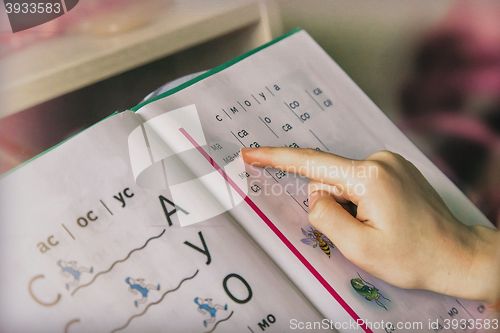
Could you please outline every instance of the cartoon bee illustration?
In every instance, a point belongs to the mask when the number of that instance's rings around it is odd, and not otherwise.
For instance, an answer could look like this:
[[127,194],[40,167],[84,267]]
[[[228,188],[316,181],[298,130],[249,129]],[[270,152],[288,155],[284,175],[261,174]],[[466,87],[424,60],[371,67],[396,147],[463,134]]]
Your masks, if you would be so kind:
[[378,306],[382,307],[387,311],[387,307],[383,304],[382,300],[390,301],[390,299],[386,298],[374,285],[366,281],[361,277],[358,272],[358,278],[351,279],[351,284],[356,292],[367,300],[371,302],[375,302]]
[[324,235],[320,232],[311,226],[307,226],[305,229],[301,228],[303,234],[306,238],[301,239],[302,242],[315,248],[318,246],[329,258],[331,255],[331,251],[334,247],[333,243]]

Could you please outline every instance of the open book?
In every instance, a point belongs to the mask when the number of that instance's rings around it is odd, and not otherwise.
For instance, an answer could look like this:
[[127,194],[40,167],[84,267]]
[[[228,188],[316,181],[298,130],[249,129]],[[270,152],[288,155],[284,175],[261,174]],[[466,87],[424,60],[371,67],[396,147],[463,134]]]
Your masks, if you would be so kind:
[[375,106],[305,31],[296,30],[126,111],[114,114],[0,179],[0,236],[2,273],[0,277],[0,331],[5,332],[231,332],[340,331],[390,332],[397,331],[441,331],[453,320],[484,319],[490,315],[483,304],[420,291],[398,289],[374,278],[346,260],[330,241],[307,224],[307,194],[297,190],[305,180],[268,169],[262,174],[238,164],[240,147],[271,146],[311,147],[353,158],[363,158],[377,150],[388,149],[402,154],[419,168],[457,216],[465,222],[490,225],[482,214]]

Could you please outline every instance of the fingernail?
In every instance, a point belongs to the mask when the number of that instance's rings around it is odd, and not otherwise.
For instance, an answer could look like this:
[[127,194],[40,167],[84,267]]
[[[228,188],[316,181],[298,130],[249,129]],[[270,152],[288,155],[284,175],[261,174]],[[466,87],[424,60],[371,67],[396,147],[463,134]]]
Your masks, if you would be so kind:
[[249,156],[250,158],[253,150],[252,148],[247,148],[245,147],[240,149],[240,153],[243,158],[243,159],[247,159]]
[[315,207],[314,206],[319,198],[321,196],[320,191],[314,191],[310,193],[308,199],[309,206],[309,210],[311,210]]
[[263,152],[261,148],[252,148],[244,147],[246,148],[241,148],[240,151],[241,155],[245,161],[248,161],[257,160],[261,158],[262,158],[262,152]]

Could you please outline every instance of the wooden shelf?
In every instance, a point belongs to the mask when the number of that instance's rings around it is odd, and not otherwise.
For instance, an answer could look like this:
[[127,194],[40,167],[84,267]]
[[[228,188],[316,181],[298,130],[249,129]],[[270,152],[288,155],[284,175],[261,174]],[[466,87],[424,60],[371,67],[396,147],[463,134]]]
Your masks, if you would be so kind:
[[246,0],[218,1],[185,1],[169,1],[160,14],[149,24],[135,30],[110,37],[99,36],[92,34],[72,33],[38,43],[0,59],[0,70],[2,77],[0,84],[0,118],[27,108],[149,62],[253,24],[257,24],[262,19],[258,1]]

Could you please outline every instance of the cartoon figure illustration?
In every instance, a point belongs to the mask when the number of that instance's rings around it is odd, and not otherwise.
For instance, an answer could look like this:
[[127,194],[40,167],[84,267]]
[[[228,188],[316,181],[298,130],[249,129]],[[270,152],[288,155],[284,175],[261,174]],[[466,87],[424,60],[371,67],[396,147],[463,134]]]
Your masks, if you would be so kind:
[[315,248],[318,246],[329,258],[331,255],[331,251],[334,247],[333,243],[324,235],[320,232],[311,226],[307,226],[305,229],[301,228],[302,232],[306,238],[301,239],[302,242]]
[[382,293],[372,284],[364,280],[358,273],[358,278],[351,279],[351,284],[354,289],[358,294],[362,296],[367,300],[371,302],[375,302],[378,306],[382,307],[386,310],[388,310],[386,306],[383,304],[382,300],[390,301],[390,299],[384,297]]
[[125,281],[129,286],[129,291],[134,294],[141,296],[141,299],[134,300],[134,304],[137,308],[141,304],[146,303],[150,290],[155,290],[160,291],[160,285],[159,283],[155,285],[146,283],[143,278],[139,278],[135,279],[130,277],[126,277]]
[[66,289],[74,288],[78,286],[80,282],[80,280],[82,273],[86,273],[93,274],[93,267],[87,268],[88,267],[78,266],[77,261],[70,261],[58,260],[57,265],[61,268],[61,272],[66,278],[70,278],[73,280],[65,284]]
[[216,320],[216,318],[218,310],[222,310],[226,311],[228,310],[228,306],[226,303],[224,306],[217,304],[214,305],[211,298],[204,298],[196,297],[194,298],[194,302],[198,307],[198,311],[203,314],[208,314],[210,318],[203,320],[203,325],[206,327],[210,324],[214,323]]

